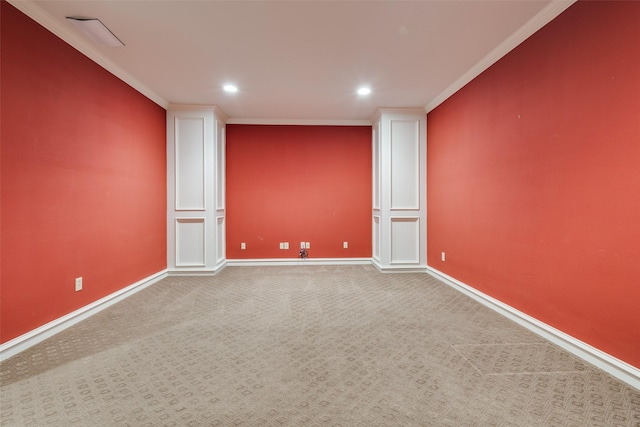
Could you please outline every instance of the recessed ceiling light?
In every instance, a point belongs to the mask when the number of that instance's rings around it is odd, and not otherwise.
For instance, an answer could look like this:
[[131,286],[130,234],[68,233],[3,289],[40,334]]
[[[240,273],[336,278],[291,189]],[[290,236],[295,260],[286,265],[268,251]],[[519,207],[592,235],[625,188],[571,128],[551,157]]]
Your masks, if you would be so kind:
[[362,87],[358,89],[357,92],[360,95],[367,95],[371,93],[371,89],[367,87]]
[[226,92],[233,93],[237,92],[238,90],[237,86],[231,84],[227,84],[223,86],[223,88]]

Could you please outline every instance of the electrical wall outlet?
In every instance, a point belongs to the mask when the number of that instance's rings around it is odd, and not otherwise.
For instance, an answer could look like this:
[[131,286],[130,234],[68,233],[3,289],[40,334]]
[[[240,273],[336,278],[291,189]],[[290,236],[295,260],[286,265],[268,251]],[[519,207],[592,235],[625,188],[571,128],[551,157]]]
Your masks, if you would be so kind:
[[441,261],[444,262],[445,262],[446,258],[445,252],[441,252]]
[[75,279],[75,291],[77,292],[82,290],[83,285],[83,281],[82,277],[79,277]]
[[284,242],[280,242],[279,245],[279,249],[282,249],[280,250],[284,249]]
[[300,242],[300,248],[303,249],[306,247],[305,242]]
[[306,249],[310,249],[310,242],[305,242]]
[[344,242],[343,243],[343,248],[346,249],[348,248],[348,242],[346,241]]
[[289,249],[289,242],[284,242],[284,249],[287,250]]
[[243,242],[241,244],[241,249],[244,250],[246,249],[246,244],[247,243]]

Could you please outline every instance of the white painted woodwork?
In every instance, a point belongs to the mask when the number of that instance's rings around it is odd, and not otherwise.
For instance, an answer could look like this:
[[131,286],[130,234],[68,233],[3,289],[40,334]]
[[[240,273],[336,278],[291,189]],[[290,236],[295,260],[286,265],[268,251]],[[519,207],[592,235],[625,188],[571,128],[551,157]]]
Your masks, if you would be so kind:
[[206,252],[205,245],[205,218],[177,218],[175,222],[175,234],[176,250],[175,261],[176,267],[205,267]]
[[217,240],[216,261],[216,265],[220,265],[222,263],[226,260],[226,247],[225,224],[225,216],[218,216],[216,219],[216,232]]
[[374,214],[373,219],[373,225],[372,240],[373,238],[372,247],[372,259],[374,263],[380,263],[380,216]]
[[175,117],[175,143],[174,147],[175,165],[175,210],[205,210],[205,151],[204,134],[205,126],[203,117]]
[[373,125],[372,140],[373,159],[372,260],[373,264],[382,271],[424,271],[426,267],[426,115],[422,109],[379,109],[371,120]]
[[391,230],[390,237],[391,243],[390,260],[391,264],[412,264],[416,265],[420,263],[419,257],[420,253],[419,249],[420,243],[420,228],[419,217],[404,217],[396,218],[392,217],[390,220]]
[[167,243],[167,271],[192,272],[214,272],[224,265],[226,259],[225,248],[225,129],[226,116],[215,107],[201,106],[186,106],[172,105],[167,112]]
[[[376,106],[405,105],[435,107],[572,4],[574,0],[538,1],[504,1],[308,2],[268,2],[269,13],[259,13],[265,2],[214,1],[182,2],[162,2],[162,8],[149,1],[60,1],[8,0],[12,4],[97,63],[166,109],[169,102],[146,86],[151,84],[185,103],[211,104],[215,102],[238,123],[277,122],[288,124],[328,124],[359,120],[370,117]],[[125,51],[100,49],[66,23],[65,17],[80,13],[86,16],[98,16],[126,43]],[[272,71],[265,79],[264,58],[277,58],[280,66],[308,78],[292,79],[289,73]],[[367,81],[372,85],[374,103],[349,94],[347,90]],[[220,96],[218,85],[235,78],[241,89],[235,96]],[[230,75],[230,68],[221,64],[238,64],[238,53],[242,51],[241,75]],[[354,60],[354,55],[375,65],[375,73],[362,72],[362,60]],[[203,52],[215,52],[216,60],[203,60]],[[220,34],[242,34],[247,43]],[[283,43],[284,40],[304,40],[304,49],[297,43]],[[318,61],[318,52],[331,52]],[[413,55],[397,55],[400,50]],[[243,82],[251,82],[250,87],[243,87]],[[362,17],[366,4],[366,20]],[[135,19],[150,16],[154,19]]]
[[372,136],[373,140],[372,147],[372,155],[373,163],[372,167],[373,173],[373,198],[372,203],[373,209],[378,209],[379,211],[380,205],[380,151],[378,135],[379,133],[379,122],[377,125],[372,127]]
[[427,266],[427,273],[499,314],[513,321],[566,350],[585,361],[605,371],[635,388],[640,390],[640,369],[639,369],[561,331],[507,304],[481,292],[473,287],[429,266]]
[[70,313],[66,314],[28,332],[4,343],[0,344],[0,363],[74,325],[144,289],[167,277],[167,270],[162,270],[114,292],[82,307]]
[[391,210],[419,210],[419,192],[422,187],[419,184],[419,160],[420,153],[419,138],[424,136],[419,133],[420,120],[390,120],[390,128],[389,139],[391,154],[391,167],[390,171],[391,189]]
[[225,185],[226,181],[225,178],[226,170],[225,161],[226,157],[225,149],[226,151],[225,138],[225,125],[218,120],[216,120],[216,127],[217,131],[216,136],[216,140],[222,142],[215,145],[216,149],[216,209],[221,210],[225,210]]

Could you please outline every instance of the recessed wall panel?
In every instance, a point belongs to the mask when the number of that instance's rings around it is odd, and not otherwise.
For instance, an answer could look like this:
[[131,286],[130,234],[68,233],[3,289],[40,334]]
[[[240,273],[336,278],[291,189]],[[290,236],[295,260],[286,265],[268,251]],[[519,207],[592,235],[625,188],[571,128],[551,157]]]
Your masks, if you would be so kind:
[[225,131],[224,124],[217,122],[216,127],[218,133],[218,137],[216,143],[216,209],[224,209],[225,205],[225,155],[226,157],[225,148]]
[[373,182],[373,209],[380,209],[380,187],[381,183],[380,178],[380,152],[379,130],[379,122],[378,125],[373,128],[372,152]]
[[419,230],[419,217],[403,217],[399,218],[391,218],[391,264],[419,264],[419,246],[420,233]]
[[373,234],[372,238],[373,242],[372,255],[374,259],[379,260],[380,258],[380,216],[373,216],[373,227],[372,234]]
[[390,129],[391,167],[391,210],[419,210],[420,206],[420,142],[420,122],[416,120],[390,120]]
[[225,217],[217,217],[217,222],[216,226],[217,228],[216,232],[217,242],[217,257],[216,261],[219,262],[226,258],[225,247],[226,249],[225,226]]
[[205,210],[205,159],[204,130],[205,122],[203,117],[192,118],[188,117],[175,117],[175,210]]
[[176,245],[176,267],[198,267],[205,266],[205,218],[178,218],[175,223]]

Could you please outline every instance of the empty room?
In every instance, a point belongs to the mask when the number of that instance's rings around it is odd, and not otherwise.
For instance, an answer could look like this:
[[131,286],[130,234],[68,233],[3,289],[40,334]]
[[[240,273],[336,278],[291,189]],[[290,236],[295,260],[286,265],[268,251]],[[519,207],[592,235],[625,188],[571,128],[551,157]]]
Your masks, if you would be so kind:
[[640,1],[541,0],[413,1],[99,1],[0,0],[0,425],[5,426],[640,426],[640,18]]

